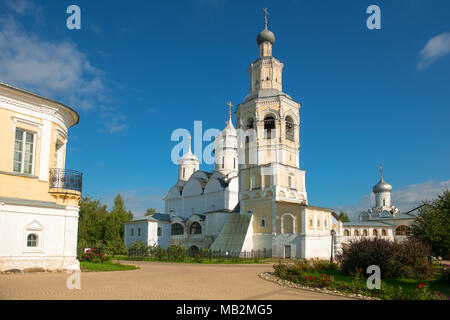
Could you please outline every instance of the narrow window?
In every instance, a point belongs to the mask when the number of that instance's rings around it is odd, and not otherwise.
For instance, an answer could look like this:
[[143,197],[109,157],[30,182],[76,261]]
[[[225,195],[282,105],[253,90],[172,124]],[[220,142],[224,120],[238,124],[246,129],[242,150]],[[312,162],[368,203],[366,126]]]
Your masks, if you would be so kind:
[[14,154],[13,171],[19,173],[32,174],[33,164],[34,138],[34,134],[32,133],[20,130],[16,130],[15,137]]
[[185,176],[185,168],[183,168],[183,174],[182,175],[184,179]]
[[236,158],[234,158],[233,161],[233,169],[236,169]]
[[286,125],[286,132],[285,130],[286,135],[286,139],[293,141],[295,141],[295,130],[294,123],[291,117],[287,116],[285,121]]
[[38,236],[35,234],[29,234],[27,237],[27,247],[37,247],[38,245]]
[[265,219],[261,219],[260,227],[265,227]]
[[134,236],[134,228],[131,228],[131,236]]
[[268,139],[275,137],[274,133],[275,125],[275,118],[272,116],[267,116],[264,120],[264,130],[265,138]]
[[157,236],[160,236],[158,237],[162,236],[162,228],[160,227],[158,227],[157,232]]
[[138,228],[138,236],[141,236],[141,228]]
[[222,170],[224,167],[224,157],[222,157]]

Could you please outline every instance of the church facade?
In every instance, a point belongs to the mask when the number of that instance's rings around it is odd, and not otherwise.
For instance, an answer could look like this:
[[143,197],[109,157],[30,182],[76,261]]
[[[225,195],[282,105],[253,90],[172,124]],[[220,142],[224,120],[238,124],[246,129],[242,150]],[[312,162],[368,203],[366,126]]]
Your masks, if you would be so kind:
[[[199,170],[200,162],[190,150],[178,160],[178,180],[170,189],[165,199],[165,212],[143,220],[151,220],[155,227],[147,228],[151,234],[147,234],[144,243],[163,246],[178,244],[196,250],[203,248],[214,250],[241,252],[255,250],[270,250],[273,257],[298,258],[329,258],[338,247],[342,224],[330,209],[309,204],[306,189],[306,171],[300,168],[299,148],[300,120],[300,104],[282,91],[282,73],[284,64],[271,55],[276,36],[267,27],[267,17],[264,29],[257,36],[259,56],[248,68],[250,80],[250,92],[236,109],[236,127],[232,123],[231,111],[226,128],[214,139],[215,163],[212,173]],[[137,221],[131,221],[125,225],[126,245],[132,244],[131,235]]]
[[391,203],[391,196],[392,186],[383,180],[383,168],[380,166],[381,176],[380,181],[372,188],[375,198],[375,206],[359,214],[359,221],[353,222],[347,222],[343,223],[342,243],[347,243],[352,240],[359,240],[364,238],[368,239],[373,238],[380,238],[392,241],[404,241],[410,233],[409,228],[415,221],[418,210],[421,206],[403,213]]

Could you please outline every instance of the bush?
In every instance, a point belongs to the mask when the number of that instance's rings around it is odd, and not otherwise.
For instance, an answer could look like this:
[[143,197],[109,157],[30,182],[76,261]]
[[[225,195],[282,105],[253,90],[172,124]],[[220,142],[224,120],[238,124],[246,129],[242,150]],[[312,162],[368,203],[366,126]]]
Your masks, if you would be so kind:
[[110,260],[108,256],[98,252],[97,250],[93,249],[92,249],[87,252],[82,254],[81,255],[79,258],[80,261],[85,261],[95,263],[102,263]]
[[413,238],[410,238],[406,241],[398,243],[394,243],[394,250],[392,259],[390,260],[392,267],[390,276],[394,278],[399,278],[425,280],[433,275],[433,267],[428,261],[428,257],[430,254],[430,247]]
[[381,270],[381,275],[384,279],[390,277],[392,271],[390,260],[394,251],[394,244],[387,240],[375,238],[376,239],[362,239],[359,241],[351,241],[347,247],[343,248],[343,251],[337,258],[341,266],[341,270],[346,274],[351,275],[357,272],[362,276],[365,276],[365,272],[370,265],[378,265]]
[[376,265],[380,267],[382,278],[409,278],[422,280],[432,275],[432,267],[427,258],[430,252],[428,247],[419,241],[411,238],[404,242],[393,242],[382,239],[377,238],[373,239],[365,239],[350,242],[349,246],[343,249],[343,253],[337,257],[341,265],[341,270],[345,273],[351,275],[358,272],[361,276],[365,276],[368,266],[372,265]]
[[168,249],[168,254],[169,260],[179,262],[185,261],[188,256],[186,249],[179,245],[170,245]]
[[443,265],[440,270],[440,280],[444,283],[448,285],[450,285],[450,265]]

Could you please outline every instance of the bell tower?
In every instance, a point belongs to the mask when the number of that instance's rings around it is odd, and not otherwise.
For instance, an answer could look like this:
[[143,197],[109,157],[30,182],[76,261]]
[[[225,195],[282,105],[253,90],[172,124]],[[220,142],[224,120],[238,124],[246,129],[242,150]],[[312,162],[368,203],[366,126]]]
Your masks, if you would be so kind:
[[258,193],[272,194],[275,199],[283,198],[300,203],[307,203],[304,176],[304,171],[299,169],[299,138],[300,118],[299,114],[300,104],[282,91],[282,74],[283,64],[272,56],[272,50],[275,39],[275,35],[268,28],[267,18],[268,14],[267,9],[264,9],[265,17],[264,29],[259,33],[256,40],[259,48],[259,58],[249,66],[249,74],[251,83],[250,94],[245,98],[243,103],[237,106],[236,114],[237,120],[237,127],[244,132],[240,147],[242,151],[240,161],[240,187],[242,199],[251,198],[251,194]]

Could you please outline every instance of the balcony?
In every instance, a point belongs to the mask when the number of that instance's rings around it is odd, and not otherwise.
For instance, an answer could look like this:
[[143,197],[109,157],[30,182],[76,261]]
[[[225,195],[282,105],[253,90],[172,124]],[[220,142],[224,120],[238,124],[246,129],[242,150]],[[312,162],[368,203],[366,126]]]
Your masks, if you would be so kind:
[[82,173],[73,170],[57,169],[51,169],[49,179],[49,192],[55,194],[71,194],[80,195],[82,190]]

